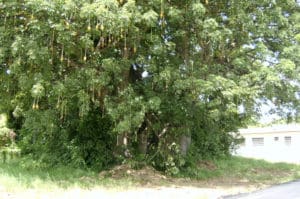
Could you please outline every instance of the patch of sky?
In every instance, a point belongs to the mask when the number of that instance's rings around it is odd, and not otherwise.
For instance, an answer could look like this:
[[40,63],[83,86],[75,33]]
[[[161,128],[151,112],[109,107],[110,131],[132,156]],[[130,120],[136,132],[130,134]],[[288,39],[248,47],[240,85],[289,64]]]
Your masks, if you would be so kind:
[[222,13],[224,12],[220,13],[220,15],[222,19],[224,22],[228,20],[228,16],[224,13]]
[[195,50],[198,54],[202,49],[202,47],[198,44],[196,45],[195,46]]
[[268,26],[268,28],[273,29],[278,26],[278,23],[274,22],[270,22]]
[[267,66],[271,66],[275,64],[278,64],[279,62],[278,57],[278,53],[274,53],[271,55],[266,55],[265,60],[263,62],[264,65]]
[[258,38],[254,40],[257,42],[263,42],[265,40],[261,37]]
[[198,97],[201,102],[209,102],[209,98],[207,97],[205,96],[207,95],[202,94],[201,93]]
[[300,91],[299,91],[295,93],[295,98],[298,100],[300,100]]
[[284,17],[287,17],[287,19],[290,15],[291,14],[287,12],[283,12]]
[[251,50],[255,49],[256,45],[254,44],[244,44],[242,47],[242,48],[247,49],[251,49]]
[[267,124],[272,122],[281,118],[280,115],[273,111],[276,109],[276,105],[270,100],[264,99],[265,100],[260,99],[256,101],[259,107],[260,112],[260,116],[259,123],[263,124]]
[[142,74],[142,78],[145,78],[149,76],[149,75],[148,71],[143,71]]
[[238,113],[240,114],[244,114],[245,112],[245,106],[242,104],[238,106]]

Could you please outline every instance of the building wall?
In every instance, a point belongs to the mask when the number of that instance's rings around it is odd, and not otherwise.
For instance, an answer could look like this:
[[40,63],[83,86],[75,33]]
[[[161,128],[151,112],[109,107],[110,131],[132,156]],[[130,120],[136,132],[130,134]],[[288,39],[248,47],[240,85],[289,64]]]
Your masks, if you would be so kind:
[[[260,159],[264,159],[268,161],[275,162],[284,162],[295,163],[300,164],[300,129],[293,131],[271,132],[247,133],[242,135],[245,139],[245,143],[239,146],[235,153],[237,155],[254,158]],[[261,139],[264,139],[262,144]]]

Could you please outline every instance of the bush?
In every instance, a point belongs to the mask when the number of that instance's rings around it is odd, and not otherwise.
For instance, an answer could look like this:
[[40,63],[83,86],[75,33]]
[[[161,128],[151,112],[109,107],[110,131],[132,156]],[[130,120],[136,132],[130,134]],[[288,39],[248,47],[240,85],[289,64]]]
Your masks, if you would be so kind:
[[36,111],[36,110],[27,112],[24,123],[20,132],[20,146],[22,150],[22,154],[30,155],[33,158],[49,165],[62,164],[69,164],[75,167],[92,167],[96,169],[102,169],[106,167],[114,161],[113,152],[113,137],[110,130],[110,122],[109,118],[102,118],[98,111],[100,111],[95,109],[88,114],[85,118],[72,120],[60,121],[55,112],[51,110],[41,111]]

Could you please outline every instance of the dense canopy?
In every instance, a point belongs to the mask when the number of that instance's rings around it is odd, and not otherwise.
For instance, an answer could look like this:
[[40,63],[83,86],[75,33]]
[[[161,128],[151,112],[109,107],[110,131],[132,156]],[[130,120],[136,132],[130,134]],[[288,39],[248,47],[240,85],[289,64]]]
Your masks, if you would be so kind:
[[299,106],[300,19],[299,2],[292,0],[255,0],[249,1],[227,0],[118,0],[18,0],[14,1],[1,1],[0,6],[0,92],[1,110],[9,114],[11,127],[17,131],[19,143],[24,154],[29,154],[40,160],[53,163],[62,162],[101,168],[124,158],[146,160],[158,169],[176,173],[186,162],[186,153],[198,158],[228,154],[234,140],[231,133],[246,123],[258,113],[259,103],[270,100],[283,110],[292,110],[293,115]]

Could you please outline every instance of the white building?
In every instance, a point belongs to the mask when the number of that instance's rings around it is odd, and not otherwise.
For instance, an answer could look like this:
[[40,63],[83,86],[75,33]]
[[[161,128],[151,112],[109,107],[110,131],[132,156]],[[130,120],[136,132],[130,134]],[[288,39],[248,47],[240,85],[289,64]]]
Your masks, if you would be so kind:
[[264,159],[268,161],[275,162],[284,162],[295,163],[300,164],[300,125],[294,124],[288,125],[279,125],[268,127],[260,128],[256,128],[242,129],[238,132],[244,137],[245,141],[238,148],[235,153],[235,154],[240,156],[260,159]]

